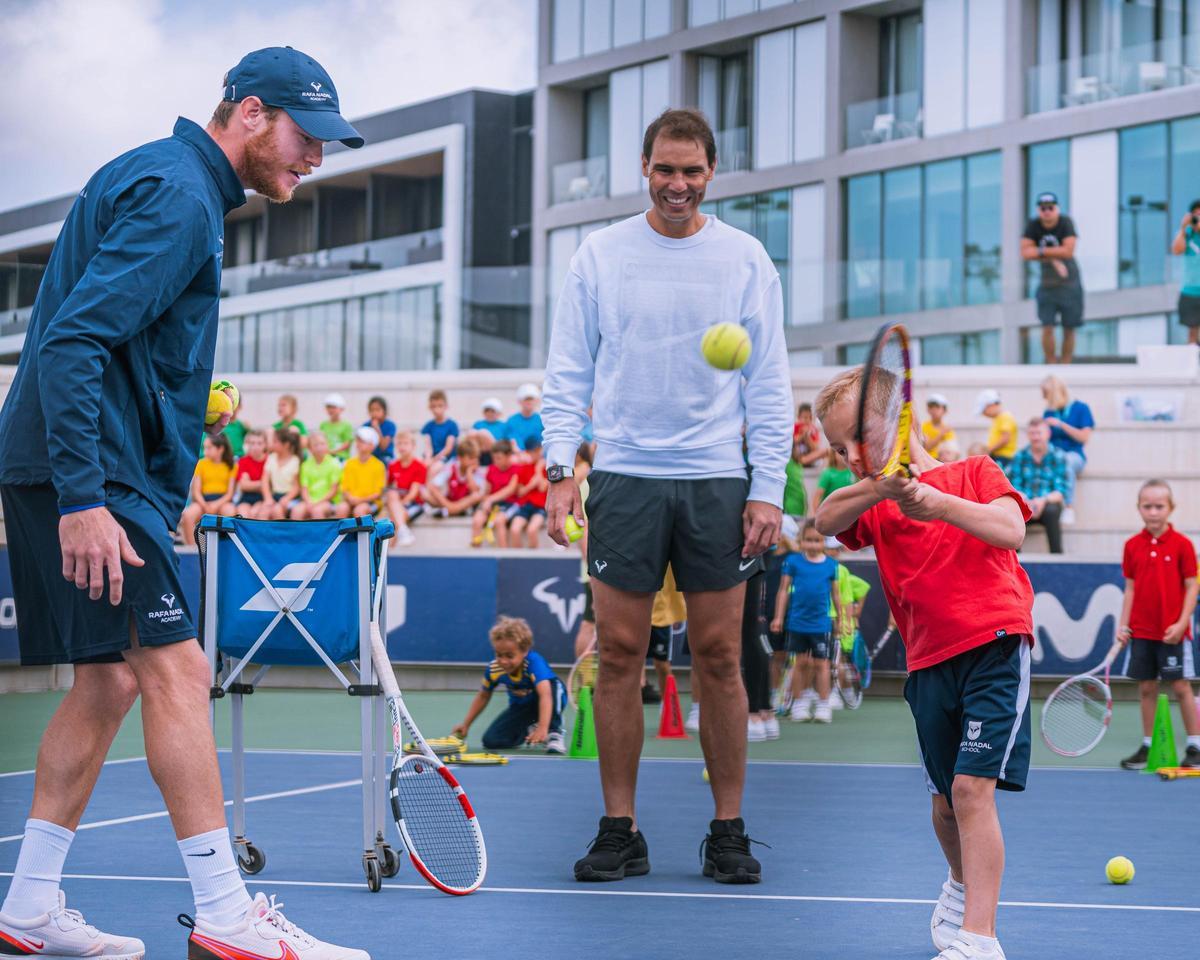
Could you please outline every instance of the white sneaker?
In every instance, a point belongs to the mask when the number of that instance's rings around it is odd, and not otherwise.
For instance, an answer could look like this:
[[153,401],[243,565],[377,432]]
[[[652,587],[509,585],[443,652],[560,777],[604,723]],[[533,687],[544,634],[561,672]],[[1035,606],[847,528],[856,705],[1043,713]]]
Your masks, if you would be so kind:
[[566,750],[564,737],[562,731],[550,731],[547,736],[545,744],[545,749],[547,754],[560,755],[564,755]]
[[88,958],[92,960],[142,960],[146,952],[142,940],[103,933],[85,921],[79,911],[65,908],[65,896],[60,889],[57,907],[45,914],[29,919],[18,919],[0,913],[0,956],[15,952],[17,957],[32,956],[50,960],[64,960],[68,958]]
[[960,934],[932,960],[1006,960],[1004,952],[997,939],[987,946],[979,946],[965,935]]
[[760,742],[767,740],[765,726],[763,721],[756,717],[750,717],[748,723],[747,738],[748,742]]
[[932,942],[937,950],[946,950],[957,937],[963,920],[965,908],[965,891],[962,885],[953,881],[948,873],[933,912],[930,923]]
[[813,702],[804,698],[793,703],[790,713],[790,719],[795,722],[806,722],[813,719]]
[[828,701],[817,702],[813,716],[814,722],[821,723],[831,723],[832,719],[832,710]]
[[284,960],[370,960],[369,954],[364,951],[337,946],[320,941],[298,928],[284,917],[281,904],[259,892],[251,903],[245,918],[239,926],[224,930],[193,927],[188,943],[188,960],[225,960],[234,956],[275,957]]
[[1076,515],[1074,509],[1071,507],[1065,507],[1060,514],[1060,523],[1063,525],[1074,525],[1076,522]]
[[416,538],[408,526],[398,526],[395,532],[395,538],[397,545],[403,547],[410,546],[415,542]]
[[698,732],[700,728],[700,703],[693,702],[690,707],[689,713],[684,725],[686,730],[694,732]]
[[836,687],[833,687],[830,692],[829,703],[831,710],[839,711],[845,708],[844,703],[839,691]]
[[765,735],[765,739],[770,740],[776,740],[780,739],[780,725],[777,717],[773,715],[768,719],[763,722]]

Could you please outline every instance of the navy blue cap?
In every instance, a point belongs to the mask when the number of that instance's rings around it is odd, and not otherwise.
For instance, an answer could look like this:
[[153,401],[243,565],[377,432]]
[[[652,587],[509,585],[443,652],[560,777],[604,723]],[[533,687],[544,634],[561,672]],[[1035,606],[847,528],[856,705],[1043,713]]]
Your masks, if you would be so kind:
[[1036,199],[1037,205],[1049,204],[1058,205],[1058,197],[1052,192],[1043,192],[1038,195]]
[[336,88],[327,72],[311,57],[290,47],[270,47],[250,52],[225,75],[223,101],[239,102],[250,96],[256,96],[266,105],[283,109],[304,132],[313,138],[327,142],[336,140],[351,148],[364,146],[364,138],[341,116]]

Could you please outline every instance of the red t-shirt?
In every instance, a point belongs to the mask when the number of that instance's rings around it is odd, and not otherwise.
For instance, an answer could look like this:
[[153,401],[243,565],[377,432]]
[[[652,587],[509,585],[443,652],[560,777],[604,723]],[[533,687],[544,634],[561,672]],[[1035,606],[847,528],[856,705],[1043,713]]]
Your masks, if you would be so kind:
[[[882,586],[906,649],[909,671],[935,665],[1005,635],[1032,634],[1032,586],[1014,551],[995,547],[947,522],[921,522],[904,516],[895,502],[887,499],[866,511],[853,526],[837,536],[852,551],[874,545]],[[974,457],[940,466],[921,474],[921,481],[941,491],[978,503],[989,503],[1008,495],[1016,500],[1026,521],[1031,515],[1027,505],[995,463],[989,457]]]
[[[1182,612],[1188,580],[1197,576],[1197,560],[1195,550],[1189,538],[1169,526],[1160,537],[1155,538],[1146,529],[1129,539],[1124,546],[1122,574],[1134,583],[1134,594],[1129,626],[1134,637],[1161,642],[1168,626],[1176,622]],[[1190,627],[1185,636],[1191,636]]]
[[456,460],[449,471],[447,479],[446,496],[452,502],[464,499],[471,493],[468,483],[469,473],[460,473],[460,463]]
[[[518,475],[519,466],[512,464],[506,469],[502,470],[494,463],[488,466],[486,474],[486,480],[490,488],[490,494],[494,494],[505,487],[513,477]],[[515,493],[509,498],[510,502],[516,499]]]
[[238,459],[235,476],[240,489],[242,477],[254,483],[261,482],[266,464],[266,458],[257,461],[247,455]]
[[[540,460],[536,463],[526,463],[518,466],[518,484],[522,487],[530,483],[535,475],[544,476],[546,469],[544,460]],[[537,508],[545,509],[547,494],[547,489],[533,489],[526,496],[518,498],[521,504],[530,504]]]
[[[390,484],[402,494],[406,494],[411,488],[425,483],[427,476],[427,467],[421,460],[414,458],[406,465],[401,464],[398,459],[391,461],[388,467],[388,479]],[[419,494],[413,502],[418,503],[423,502]]]

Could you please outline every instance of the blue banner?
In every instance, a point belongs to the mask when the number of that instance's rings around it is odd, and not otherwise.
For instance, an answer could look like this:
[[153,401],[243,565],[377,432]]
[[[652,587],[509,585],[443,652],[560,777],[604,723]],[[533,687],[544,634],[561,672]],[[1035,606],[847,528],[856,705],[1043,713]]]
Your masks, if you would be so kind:
[[[398,662],[483,663],[491,658],[487,633],[497,615],[523,616],[532,626],[537,648],[552,662],[565,663],[573,661],[573,642],[583,616],[584,598],[578,559],[510,556],[432,557],[394,554],[390,557],[388,597],[389,651]],[[1123,581],[1118,563],[1097,562],[1049,562],[1030,558],[1022,560],[1035,590],[1033,613],[1036,633],[1033,663],[1034,674],[1066,676],[1086,670],[1098,663],[1111,644],[1122,601]],[[848,559],[851,570],[872,584],[860,621],[867,645],[875,645],[887,626],[887,610],[874,561]],[[17,662],[16,615],[7,551],[0,549],[0,662]],[[180,557],[190,611],[198,617],[198,561],[190,552]],[[880,652],[874,664],[878,670],[904,670],[904,652],[896,636]]]

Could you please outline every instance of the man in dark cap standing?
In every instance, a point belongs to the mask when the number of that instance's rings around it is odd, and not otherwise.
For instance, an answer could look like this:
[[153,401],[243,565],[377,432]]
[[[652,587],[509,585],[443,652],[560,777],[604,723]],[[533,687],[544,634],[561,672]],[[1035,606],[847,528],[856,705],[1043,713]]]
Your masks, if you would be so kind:
[[[140,939],[102,933],[66,905],[60,885],[64,861],[114,735],[140,694],[147,761],[171,818],[196,903],[187,954],[193,960],[239,956],[298,957],[308,960],[369,960],[367,953],[319,942],[291,924],[262,892],[251,900],[238,871],[225,821],[221,782],[209,719],[208,668],[186,603],[171,535],[184,506],[213,373],[225,216],[253,189],[276,202],[287,202],[302,178],[320,164],[328,140],[359,148],[364,141],[341,115],[334,83],[315,60],[291,48],[269,48],[248,54],[225,78],[223,97],[206,129],[180,117],[171,137],[138,147],[102,167],[81,191],[62,227],[39,290],[17,373],[0,416],[0,492],[8,534],[22,664],[74,664],[74,681],[41,739],[32,807],[11,885],[0,909],[0,953],[140,960],[146,951]],[[206,429],[215,434],[226,426],[227,417]]]

